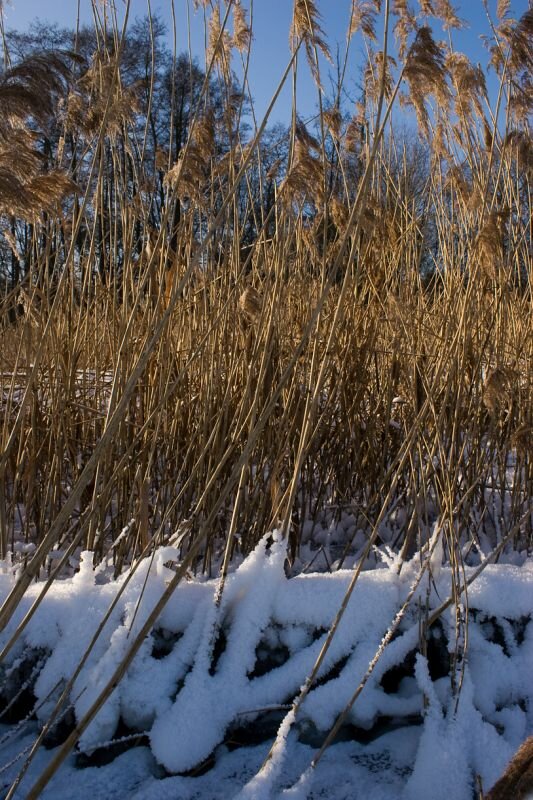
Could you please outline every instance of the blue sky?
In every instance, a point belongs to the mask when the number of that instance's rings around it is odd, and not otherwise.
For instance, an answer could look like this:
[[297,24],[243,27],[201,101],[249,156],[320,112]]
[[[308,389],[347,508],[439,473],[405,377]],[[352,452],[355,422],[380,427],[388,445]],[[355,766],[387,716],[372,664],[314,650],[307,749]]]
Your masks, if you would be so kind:
[[[254,0],[254,34],[253,51],[250,69],[250,82],[259,117],[264,111],[290,57],[288,40],[293,0]],[[4,8],[6,28],[26,29],[37,17],[64,26],[75,26],[78,0],[11,0]],[[489,31],[482,0],[457,3],[459,16],[469,24],[465,30],[452,33],[456,49],[466,52],[472,61],[485,64],[487,56],[479,37]],[[328,43],[333,55],[338,45],[341,57],[344,51],[346,26],[349,16],[350,0],[318,0]],[[201,11],[194,13],[192,0],[175,0],[178,51],[187,50],[187,4],[190,8],[192,49],[201,61],[204,52],[203,41],[204,31]],[[317,93],[305,67],[298,85],[300,114],[311,117],[317,105]],[[346,87],[352,98],[357,99],[361,65],[364,61],[363,45],[357,37],[352,44],[353,52]],[[171,0],[151,0],[152,11],[159,14],[172,31]],[[290,94],[288,85],[274,113],[274,119],[286,119],[290,105]],[[132,18],[145,16],[147,8],[147,0],[131,0],[131,12]],[[80,0],[81,21],[92,22],[90,0]],[[518,17],[527,10],[527,0],[513,0],[512,7],[513,16]],[[489,7],[495,15],[496,0],[489,0]],[[327,71],[323,79],[325,86],[329,86]],[[122,8],[122,0],[117,0],[117,9]],[[244,0],[245,7],[249,7],[249,0]]]

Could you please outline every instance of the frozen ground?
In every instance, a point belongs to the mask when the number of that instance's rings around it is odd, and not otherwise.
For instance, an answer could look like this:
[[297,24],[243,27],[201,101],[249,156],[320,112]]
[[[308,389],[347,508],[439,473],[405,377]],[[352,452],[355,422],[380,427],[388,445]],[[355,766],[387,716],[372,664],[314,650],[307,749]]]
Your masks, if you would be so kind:
[[[289,708],[316,662],[354,575],[348,570],[286,578],[284,543],[266,538],[227,580],[219,607],[215,602],[218,581],[192,578],[180,584],[116,690],[80,739],[80,753],[71,755],[43,793],[44,798],[135,798],[139,800],[307,798],[409,800],[472,800],[477,776],[488,790],[518,746],[533,730],[533,562],[521,554],[508,554],[507,562],[487,566],[462,595],[458,610],[452,602],[421,638],[423,620],[445,604],[452,591],[452,569],[442,564],[443,550],[436,537],[424,557],[417,556],[399,571],[395,556],[384,554],[375,569],[360,574],[313,685],[294,720]],[[62,689],[85,654],[86,660],[73,685],[63,722],[66,728],[83,715],[101,691],[173,575],[178,551],[168,546],[140,564],[132,576],[111,580],[103,568],[93,570],[91,554],[83,554],[79,571],[70,579],[54,583],[3,665],[4,705],[24,689],[17,703],[30,696],[32,717],[0,729],[0,796],[4,796],[24,762],[40,726],[47,720]],[[313,769],[309,766],[339,714],[349,705],[362,680],[364,685],[345,717],[338,737]],[[22,800],[54,750],[40,748],[15,796]],[[43,587],[34,583],[0,641],[4,645]],[[7,563],[0,575],[0,599],[5,597],[17,576]],[[98,626],[114,598],[117,602],[96,644],[85,653]],[[259,771],[273,742],[272,755],[265,770]],[[123,736],[128,750],[117,756]],[[470,566],[460,580],[474,577]]]

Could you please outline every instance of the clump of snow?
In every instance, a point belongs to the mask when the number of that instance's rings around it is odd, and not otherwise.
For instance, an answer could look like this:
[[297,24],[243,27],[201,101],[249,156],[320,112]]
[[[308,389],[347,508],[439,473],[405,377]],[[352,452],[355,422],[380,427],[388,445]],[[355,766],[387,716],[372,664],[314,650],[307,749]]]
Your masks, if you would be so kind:
[[[436,530],[430,543],[430,567],[409,608],[346,719],[347,724],[376,732],[372,745],[333,745],[351,765],[346,780],[359,780],[357,795],[340,781],[337,794],[319,795],[332,775],[328,751],[315,769],[310,767],[314,750],[304,743],[307,731],[314,731],[314,748],[321,743],[359,684],[420,571],[419,555],[400,570],[394,553],[380,553],[380,568],[361,572],[316,678],[297,714],[289,708],[314,667],[353,576],[349,570],[287,578],[284,567],[285,545],[276,534],[262,541],[228,578],[219,605],[216,601],[218,581],[190,579],[178,586],[124,677],[81,738],[79,749],[89,754],[114,737],[120,724],[147,735],[151,753],[138,797],[239,797],[243,800],[273,797],[401,797],[405,800],[471,798],[478,775],[486,790],[495,782],[515,748],[533,731],[533,565],[489,565],[468,589],[468,648],[461,672],[462,690],[458,696],[450,676],[434,654],[453,652],[457,636],[455,612],[449,608],[430,632],[426,649],[420,650],[420,633],[426,604],[430,614],[452,593],[452,570],[445,564],[442,543]],[[133,573],[102,583],[97,580],[90,553],[81,553],[79,571],[70,579],[54,582],[1,669],[12,677],[24,659],[40,662],[33,688],[37,723],[45,724],[60,693],[85,658],[69,696],[75,715],[79,720],[102,691],[138,631],[167,587],[179,551],[167,546],[143,561]],[[259,772],[269,747],[253,748],[253,768],[241,768],[224,795],[214,776],[239,759],[223,745],[234,729],[256,722],[273,709],[280,712],[280,726],[267,766]],[[41,585],[32,584],[0,640],[3,647],[38,595]],[[214,754],[213,778],[156,778],[159,768],[178,775],[194,769]],[[389,778],[380,781],[364,761],[374,755],[389,759]],[[14,570],[9,561],[0,568],[0,601],[13,586]],[[113,603],[113,609],[89,653],[85,652]],[[192,785],[211,787],[208,794],[197,794]],[[380,724],[390,731],[380,735]]]

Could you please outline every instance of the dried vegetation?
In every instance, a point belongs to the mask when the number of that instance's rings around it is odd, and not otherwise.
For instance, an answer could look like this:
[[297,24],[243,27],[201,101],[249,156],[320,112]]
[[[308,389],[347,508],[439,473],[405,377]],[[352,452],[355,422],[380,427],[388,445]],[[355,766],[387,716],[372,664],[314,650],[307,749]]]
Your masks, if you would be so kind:
[[[501,79],[499,97],[489,99],[482,70],[434,38],[428,17],[455,28],[460,23],[448,2],[421,2],[418,17],[403,3],[353,2],[347,39],[361,35],[368,46],[371,88],[356,109],[326,106],[314,131],[294,114],[286,160],[267,173],[262,164],[261,140],[266,119],[242,142],[238,126],[248,85],[236,96],[230,82],[231,58],[246,61],[252,40],[247,10],[239,1],[208,12],[208,64],[213,77],[227,87],[222,111],[212,108],[206,79],[179,159],[163,153],[153,164],[129,135],[142,88],[122,82],[120,29],[115,30],[115,50],[103,46],[83,69],[73,53],[36,56],[4,70],[0,80],[0,197],[5,243],[12,264],[22,259],[15,220],[29,221],[25,280],[3,279],[0,367],[0,547],[2,559],[15,550],[22,564],[18,583],[0,613],[3,628],[31,580],[40,575],[58,576],[80,549],[95,551],[96,560],[111,559],[117,574],[159,543],[179,540],[184,569],[211,572],[249,552],[268,529],[280,526],[289,543],[290,566],[297,566],[307,522],[352,513],[372,545],[386,544],[407,557],[428,542],[435,519],[442,525],[446,554],[460,575],[465,560],[511,537],[517,550],[533,546],[532,518],[527,513],[533,490],[533,345],[531,220],[531,10],[515,23],[505,13],[494,25],[491,57]],[[304,69],[295,56],[302,45],[319,91],[327,46],[317,3],[297,0],[291,32],[292,70]],[[426,154],[426,168],[418,168],[411,149],[391,123],[391,109],[399,97],[415,110]],[[243,249],[242,206],[257,175],[275,189],[271,205],[257,210],[254,240]],[[81,186],[78,166],[58,148],[52,164],[39,145],[51,117],[62,121],[64,142],[75,139],[87,169]],[[149,224],[157,169],[166,173],[161,217],[155,230]],[[376,21],[386,15],[383,50],[372,54]],[[215,127],[225,124],[226,151],[216,150]],[[402,526],[386,525],[401,510]],[[337,565],[353,551],[348,541]]]
[[[78,256],[75,244],[81,228],[95,241],[104,187],[98,172],[103,149],[117,159],[135,112],[139,89],[121,82],[119,56],[102,49],[74,82],[71,71],[80,59],[72,53],[39,54],[5,70],[1,80],[0,199],[6,219],[30,219],[35,246],[23,283],[4,281],[2,364],[1,548],[4,557],[18,539],[64,547],[75,541],[104,558],[121,530],[135,520],[115,557],[117,572],[152,542],[163,541],[188,520],[183,547],[203,535],[201,569],[210,569],[232,528],[236,547],[246,553],[268,528],[283,521],[296,559],[303,522],[329,509],[357,509],[362,522],[375,520],[392,487],[407,513],[406,537],[423,535],[422,520],[453,511],[462,497],[461,536],[475,547],[478,529],[489,524],[497,536],[513,525],[531,491],[531,462],[527,443],[531,425],[531,221],[528,215],[531,169],[531,139],[527,120],[512,106],[528,68],[528,14],[515,24],[505,18],[497,29],[493,51],[504,52],[499,103],[507,108],[504,129],[488,100],[483,72],[463,55],[435,42],[430,27],[418,24],[401,3],[395,10],[402,64],[376,53],[365,103],[349,120],[334,106],[323,112],[323,139],[295,116],[290,159],[270,209],[258,220],[255,240],[243,251],[236,196],[253,170],[261,171],[260,133],[243,149],[237,132],[233,147],[217,156],[215,121],[208,94],[198,105],[187,143],[165,177],[166,202],[160,226],[148,227],[150,191],[128,196],[118,167],[112,206],[104,211],[121,223],[109,226],[105,255],[91,247]],[[428,148],[429,169],[418,170],[403,140],[377,114],[384,98],[395,99],[394,75],[405,82]],[[90,179],[79,189],[59,147],[57,163],[46,163],[37,141],[52,117],[63,114],[63,138],[75,135],[93,149]],[[243,53],[251,43],[245,10],[239,2],[233,10],[233,40],[216,10],[208,26],[211,67],[225,81],[232,47]],[[296,2],[290,41],[304,43],[316,78],[326,46],[317,5]],[[348,33],[374,38],[368,27],[380,8],[354,3]],[[499,511],[487,507],[487,486],[502,492]],[[8,224],[3,231],[14,260],[22,254]],[[139,183],[149,187],[148,163],[139,162]],[[173,229],[170,208],[181,201],[181,216]],[[146,245],[139,253],[135,237],[143,228]],[[236,115],[229,94],[226,117]],[[39,568],[48,553],[39,550]]]

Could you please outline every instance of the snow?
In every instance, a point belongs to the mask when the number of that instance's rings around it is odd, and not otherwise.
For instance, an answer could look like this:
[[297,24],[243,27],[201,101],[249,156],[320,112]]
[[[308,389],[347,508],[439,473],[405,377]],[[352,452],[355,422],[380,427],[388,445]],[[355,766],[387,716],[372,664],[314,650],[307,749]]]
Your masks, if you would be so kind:
[[[197,777],[160,777],[154,758],[147,747],[138,747],[118,757],[105,767],[77,770],[71,757],[42,794],[43,800],[144,800],[225,800],[236,797],[241,788],[258,770],[268,751],[268,744],[232,751],[220,749],[214,769]],[[328,797],[334,800],[398,800],[409,766],[416,752],[418,732],[408,729],[393,732],[381,738],[378,743],[361,745],[354,742],[338,744],[325,754],[320,770],[314,775],[309,800]],[[306,745],[294,743],[290,758],[285,763],[280,776],[281,791],[275,796],[293,798],[299,796],[290,790],[312,759],[313,749]],[[39,762],[33,772],[34,777],[50,757],[45,751],[39,755]],[[30,781],[25,780],[15,798],[22,800]],[[15,774],[12,769],[0,776],[5,780]],[[19,746],[30,744],[31,738],[19,740]]]
[[[452,571],[446,563],[437,530],[427,551],[429,567],[399,625],[347,717],[344,735],[312,766],[317,750],[358,686],[425,564],[419,554],[400,571],[395,555],[382,552],[378,568],[361,572],[318,672],[317,679],[295,714],[291,705],[315,665],[353,577],[351,570],[285,576],[285,545],[276,533],[263,539],[252,554],[228,575],[219,605],[216,601],[219,581],[191,578],[179,584],[122,680],[80,739],[78,751],[87,754],[108,749],[121,730],[138,731],[149,746],[136,746],[102,766],[80,768],[73,753],[43,793],[44,798],[185,798],[259,800],[270,798],[374,798],[412,800],[471,800],[478,775],[486,791],[497,779],[519,744],[533,731],[533,563],[487,565],[461,598],[468,611],[467,639],[467,657],[457,665],[462,690],[457,696],[449,676],[435,673],[434,655],[420,653],[421,608],[427,603],[430,611],[439,607],[452,591]],[[35,715],[18,726],[4,726],[0,731],[0,792],[13,782],[25,757],[12,761],[30,745],[83,658],[69,696],[78,721],[97,698],[170,581],[179,550],[165,546],[117,580],[92,567],[92,554],[83,552],[76,575],[53,584],[2,666],[5,679],[13,681],[24,660],[35,665]],[[433,644],[453,653],[457,637],[455,610],[452,605],[432,629]],[[234,731],[270,719],[278,720],[261,745],[232,747]],[[3,647],[42,590],[42,583],[32,584],[0,640]],[[14,796],[22,799],[53,753],[41,748]],[[15,569],[8,560],[0,568],[0,601],[15,583]],[[475,570],[466,567],[466,581]]]

